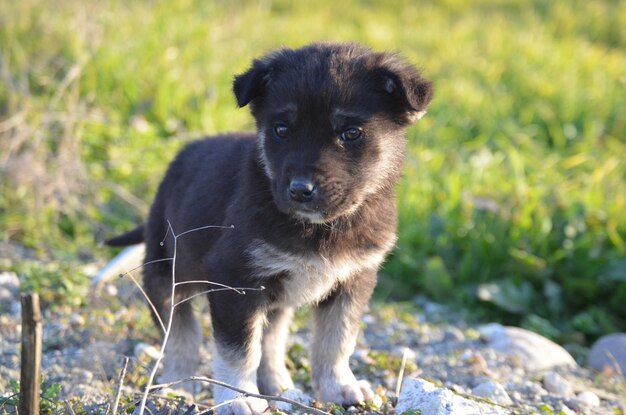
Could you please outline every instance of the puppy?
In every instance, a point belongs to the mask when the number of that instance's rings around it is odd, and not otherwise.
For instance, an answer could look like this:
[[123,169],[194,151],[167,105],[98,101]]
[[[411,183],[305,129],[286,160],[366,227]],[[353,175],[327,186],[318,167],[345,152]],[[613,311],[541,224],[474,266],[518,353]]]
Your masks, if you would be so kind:
[[[376,284],[377,270],[395,243],[396,211],[394,187],[400,175],[405,149],[405,129],[424,114],[432,95],[431,85],[415,68],[391,53],[377,53],[356,44],[314,44],[298,49],[281,49],[253,62],[251,68],[234,79],[234,93],[239,107],[249,106],[256,121],[257,133],[213,137],[188,145],[171,164],[159,188],[146,225],[109,241],[110,245],[120,246],[146,241],[145,289],[161,318],[167,319],[171,298],[172,258],[175,254],[175,281],[205,281],[235,287],[256,288],[241,295],[229,289],[208,294],[214,334],[213,378],[249,391],[272,395],[294,386],[284,360],[289,323],[295,307],[312,304],[314,316],[312,347],[312,385],[319,400],[345,405],[357,404],[374,396],[368,384],[356,379],[349,367],[349,358],[355,346],[360,318]],[[195,373],[202,333],[188,301],[176,306],[164,364],[163,381],[182,379]],[[262,414],[268,402],[253,398],[235,399],[238,393],[216,386],[215,399],[220,414]],[[206,283],[177,285],[174,299],[175,303],[197,292],[213,288]],[[234,229],[206,229],[180,234],[209,225],[234,225]],[[174,247],[172,231],[179,236]]]

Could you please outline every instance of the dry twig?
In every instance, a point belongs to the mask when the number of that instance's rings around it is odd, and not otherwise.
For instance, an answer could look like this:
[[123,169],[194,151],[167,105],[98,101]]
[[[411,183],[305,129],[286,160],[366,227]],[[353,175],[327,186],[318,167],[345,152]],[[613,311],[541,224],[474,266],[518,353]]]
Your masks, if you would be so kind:
[[400,394],[402,384],[408,353],[408,349],[404,347],[402,359],[401,366],[399,370],[396,387],[395,391],[397,398]]
[[119,375],[117,387],[114,401],[113,406],[113,415],[117,415],[117,412],[119,403],[124,379],[129,362],[129,358],[125,355],[124,357],[123,365]]
[[[223,290],[232,290],[241,295],[245,295],[246,290],[263,290],[265,287],[256,288],[252,287],[231,287],[226,285],[204,280],[196,281],[176,282],[176,274],[175,276],[177,253],[177,248],[178,238],[192,232],[213,228],[231,229],[235,226],[226,227],[209,225],[185,231],[177,235],[168,219],[168,226],[166,234],[160,244],[163,245],[170,231],[173,237],[174,248],[172,257],[159,260],[157,261],[172,261],[171,291],[169,315],[168,314],[167,324],[164,323],[155,306],[151,301],[141,286],[131,274],[134,269],[122,274],[121,276],[128,275],[140,291],[149,304],[157,318],[164,335],[159,354],[150,372],[148,382],[143,393],[139,409],[139,415],[143,415],[146,410],[146,403],[158,368],[163,358],[171,330],[175,307],[200,295]],[[206,284],[215,285],[219,287],[197,293],[175,303],[175,297],[176,287],[185,284]],[[118,395],[115,400],[120,400]],[[223,386],[230,387],[224,384]]]
[[249,392],[245,390],[217,380],[205,377],[193,376],[186,379],[163,384],[153,385],[150,389],[159,389],[168,387],[189,381],[196,381],[208,383],[230,389],[237,392],[244,397],[250,397],[272,401],[277,401],[284,402],[318,415],[330,415],[329,413],[288,398],[271,395],[266,395]]

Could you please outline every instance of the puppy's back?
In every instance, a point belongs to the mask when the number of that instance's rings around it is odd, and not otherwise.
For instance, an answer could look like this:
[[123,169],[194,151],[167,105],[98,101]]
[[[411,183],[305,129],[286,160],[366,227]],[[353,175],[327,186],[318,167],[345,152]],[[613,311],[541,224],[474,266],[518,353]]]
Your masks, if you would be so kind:
[[[151,210],[145,234],[149,259],[152,260],[172,253],[151,255],[150,251],[156,249],[167,233],[168,220],[177,234],[193,229],[209,225],[223,225],[228,206],[231,202],[247,160],[251,156],[254,143],[254,135],[239,134],[213,137],[194,142],[183,148],[169,166],[163,180],[160,185]],[[195,242],[185,245],[189,247],[198,246],[198,255],[203,254],[219,232],[204,232],[200,231],[185,236],[186,240]]]

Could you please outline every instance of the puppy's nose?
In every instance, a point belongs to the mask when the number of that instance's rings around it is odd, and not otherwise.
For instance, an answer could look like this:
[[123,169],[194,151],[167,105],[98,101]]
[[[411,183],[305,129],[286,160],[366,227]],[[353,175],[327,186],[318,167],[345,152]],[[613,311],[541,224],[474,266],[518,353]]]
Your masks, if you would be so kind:
[[291,181],[289,187],[289,193],[291,198],[295,201],[302,203],[308,202],[312,200],[315,196],[316,190],[315,184],[311,180],[298,178]]

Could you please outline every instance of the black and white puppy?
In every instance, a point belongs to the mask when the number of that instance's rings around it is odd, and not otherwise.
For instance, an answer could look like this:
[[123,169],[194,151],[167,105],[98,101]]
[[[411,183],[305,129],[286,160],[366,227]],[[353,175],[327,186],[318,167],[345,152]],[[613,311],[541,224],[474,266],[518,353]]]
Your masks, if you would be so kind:
[[[354,348],[361,316],[376,283],[377,270],[396,241],[395,184],[399,178],[405,150],[405,129],[424,114],[432,95],[431,86],[414,67],[392,54],[376,53],[360,45],[323,43],[296,49],[281,49],[253,62],[251,69],[234,79],[234,91],[239,107],[249,105],[256,121],[257,133],[212,137],[188,145],[170,165],[153,204],[147,224],[108,242],[112,245],[124,245],[146,241],[145,289],[161,316],[168,316],[171,292],[172,261],[159,261],[173,256],[173,238],[166,238],[169,220],[176,234],[208,225],[235,225],[231,230],[212,229],[187,233],[177,239],[176,281],[209,281],[234,287],[266,288],[241,295],[229,290],[208,294],[214,335],[213,377],[248,391],[274,395],[294,386],[284,361],[289,322],[294,308],[311,303],[314,314],[312,349],[312,384],[319,400],[352,405],[374,396],[368,384],[357,380],[348,366]],[[161,380],[183,379],[195,373],[202,333],[188,301],[176,307]],[[220,407],[220,414],[260,414],[267,408],[267,401],[251,398],[243,398]],[[176,301],[208,288],[206,284],[189,284],[176,287]],[[232,400],[237,393],[225,388],[215,387],[216,404]]]

